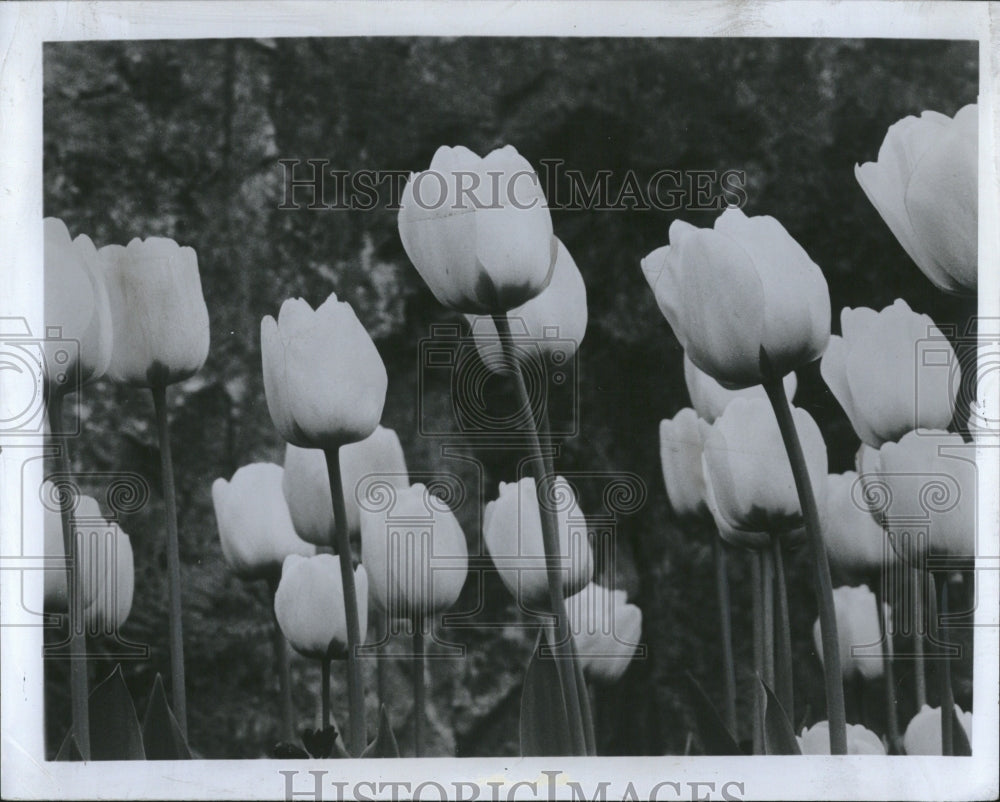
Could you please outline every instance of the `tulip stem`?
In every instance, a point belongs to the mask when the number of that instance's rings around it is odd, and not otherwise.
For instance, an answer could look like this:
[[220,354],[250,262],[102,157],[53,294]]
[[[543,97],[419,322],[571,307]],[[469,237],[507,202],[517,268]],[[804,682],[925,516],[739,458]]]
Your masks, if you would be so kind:
[[774,568],[771,557],[771,552],[766,548],[758,552],[761,567],[761,577],[763,624],[763,645],[764,671],[763,678],[769,688],[775,690],[775,633],[774,576]]
[[274,653],[279,681],[279,688],[281,719],[281,739],[290,743],[294,738],[294,708],[291,690],[290,667],[290,658],[287,641],[278,623],[274,608],[273,600],[278,584],[277,577],[268,578],[268,583],[272,601],[271,605],[274,640]]
[[[60,503],[60,512],[64,552],[67,561],[66,574],[67,613],[70,647],[70,681],[72,728],[81,756],[86,761],[90,757],[89,695],[86,633],[83,618],[82,574],[80,570],[80,556],[77,552],[71,517],[72,505],[69,493],[60,491],[58,495]],[[66,481],[70,481],[71,473],[68,438],[62,434],[63,402],[61,394],[53,394],[48,406],[50,428],[53,438],[59,438],[56,453],[59,470]]]
[[388,707],[387,678],[385,661],[386,657],[385,646],[384,642],[387,638],[387,614],[383,611],[377,611],[375,617],[376,639],[376,665],[377,691],[380,709],[383,705]]
[[556,620],[550,628],[550,639],[555,658],[555,666],[567,709],[573,755],[587,755],[587,739],[582,714],[572,638],[569,627],[563,591],[558,532],[558,520],[546,487],[555,477],[547,472],[545,457],[540,440],[537,426],[518,357],[514,352],[509,322],[505,314],[494,314],[493,318],[505,357],[513,369],[519,402],[529,421],[528,430],[544,547],[550,609]]
[[330,656],[324,656],[321,660],[321,714],[322,716],[321,731],[326,729],[330,724],[331,693],[330,688],[331,660]]
[[790,634],[790,619],[787,590],[784,567],[783,551],[780,539],[772,536],[771,544],[776,586],[777,617],[775,647],[776,651],[776,666],[775,670],[776,694],[788,716],[794,719],[793,667]]
[[[783,376],[768,375],[762,384],[774,410],[795,481],[813,559],[814,578],[818,604],[822,643],[827,712],[829,727],[831,755],[847,755],[846,717],[838,635],[829,563],[820,527],[819,513],[800,440],[795,426],[791,408],[783,387]],[[769,360],[762,347],[761,362],[766,374],[770,374]]]
[[325,449],[325,454],[329,476],[335,524],[335,538],[341,572],[347,630],[347,680],[348,684],[350,739],[349,750],[353,756],[359,756],[366,745],[366,729],[364,715],[364,702],[357,650],[361,643],[358,603],[340,465],[339,448]]
[[919,712],[927,702],[925,658],[924,651],[924,639],[928,628],[926,623],[928,619],[927,612],[925,582],[920,569],[912,566],[911,573],[914,590],[914,631],[913,638],[916,705]]
[[[954,756],[954,737],[955,703],[951,680],[951,658],[948,653],[948,645],[944,639],[946,628],[943,624],[948,614],[948,575],[944,572],[937,572],[933,576],[938,596],[936,608],[932,613],[932,619],[937,636],[940,667],[938,673],[940,686],[941,738],[943,756]],[[933,600],[934,592],[928,594]]]
[[898,715],[896,707],[892,633],[889,630],[889,622],[888,617],[892,613],[886,611],[881,583],[877,581],[873,583],[882,644],[882,656],[885,687],[887,732],[890,745],[890,754],[900,754],[900,737]]
[[424,659],[425,647],[423,627],[424,621],[418,617],[413,619],[413,654],[412,661],[414,696],[414,755],[420,758],[423,754],[423,726],[425,711],[425,670]]
[[759,695],[756,691],[756,680],[763,677],[764,651],[763,597],[761,563],[758,553],[750,552],[752,595],[752,619],[754,679],[755,690],[752,694],[754,722],[752,737],[753,741],[753,755],[764,755],[764,712]]
[[172,695],[175,715],[182,733],[186,740],[188,731],[183,639],[180,564],[176,497],[166,396],[166,385],[153,385],[151,389],[154,404],[160,450],[162,483],[167,522],[167,546],[169,613],[169,627]]
[[719,614],[723,669],[723,676],[726,725],[735,739],[737,732],[735,666],[733,653],[730,592],[727,565],[727,554],[724,542],[719,535],[713,538],[713,552],[716,575],[716,586]]

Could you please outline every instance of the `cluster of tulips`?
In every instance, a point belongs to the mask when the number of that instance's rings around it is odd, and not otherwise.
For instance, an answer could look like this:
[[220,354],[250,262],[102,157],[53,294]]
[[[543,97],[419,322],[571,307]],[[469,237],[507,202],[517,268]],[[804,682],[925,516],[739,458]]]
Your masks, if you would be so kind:
[[[736,701],[728,611],[727,551],[749,550],[754,579],[754,669],[761,682],[754,700],[754,752],[884,753],[883,740],[845,717],[843,681],[852,671],[875,677],[892,662],[880,648],[878,661],[852,656],[852,646],[882,642],[889,608],[866,587],[832,589],[830,562],[842,577],[872,579],[890,557],[891,516],[858,503],[905,473],[953,475],[962,493],[957,504],[931,512],[927,554],[973,555],[975,466],[945,453],[965,445],[960,435],[945,431],[954,415],[956,386],[950,376],[925,378],[914,358],[916,345],[930,338],[950,348],[931,320],[899,300],[885,310],[843,310],[841,336],[831,336],[830,300],[824,273],[776,220],[728,209],[709,230],[674,221],[667,245],[646,256],[641,269],[685,353],[684,372],[693,407],[660,424],[663,474],[673,511],[683,521],[709,520],[719,532],[715,550],[727,664],[725,727],[736,741]],[[286,444],[284,464],[250,463],[211,487],[223,555],[235,574],[248,581],[267,580],[273,596],[283,729],[290,736],[293,722],[287,645],[321,665],[321,732],[331,732],[330,670],[335,662],[345,667],[349,720],[332,753],[343,757],[399,754],[384,708],[374,728],[366,719],[360,658],[379,652],[393,624],[412,636],[414,751],[422,754],[426,639],[439,615],[457,602],[469,570],[467,536],[434,481],[411,483],[399,437],[381,424],[389,378],[377,348],[350,305],[332,294],[317,308],[293,298],[261,322],[262,383],[274,427]],[[482,539],[504,584],[525,614],[537,616],[540,634],[524,677],[520,735],[523,754],[596,754],[587,683],[617,681],[641,642],[642,615],[621,590],[596,584],[586,521],[574,488],[555,472],[547,413],[531,404],[523,373],[543,365],[551,344],[579,346],[587,326],[587,297],[582,275],[554,229],[535,171],[508,145],[481,158],[464,147],[438,149],[428,170],[409,177],[397,222],[405,252],[441,305],[467,316],[484,366],[512,380],[524,414],[527,475],[513,477],[483,509]],[[152,390],[162,457],[170,595],[171,696],[179,732],[186,735],[180,570],[165,388],[198,372],[209,352],[208,319],[194,251],[158,237],[97,250],[85,235],[72,240],[62,222],[46,219],[46,319],[81,344],[72,365],[48,360],[50,431],[58,438],[64,393],[101,376]],[[891,127],[876,162],[857,168],[858,180],[908,253],[932,281],[948,292],[976,290],[976,106],[968,106],[952,119],[930,112]],[[121,535],[113,577],[91,583],[111,562],[74,545],[74,516],[101,514],[97,504],[60,485],[47,546],[74,559],[46,585],[47,605],[68,611],[70,623],[97,619],[113,630],[127,617],[134,584],[127,536]],[[824,662],[827,718],[794,738],[787,716],[794,707],[783,554],[802,544],[811,552],[819,614],[814,637]],[[797,369],[815,361],[861,440],[857,474],[828,475],[825,441],[808,412],[791,406]],[[905,751],[956,754],[955,721],[971,733],[968,715],[956,710],[948,687],[939,710],[924,709],[906,728]],[[89,758],[86,668],[75,660],[71,678],[75,748]],[[77,649],[85,649],[86,627],[72,627]],[[920,505],[910,485],[895,494]],[[934,597],[947,604],[945,580]]]

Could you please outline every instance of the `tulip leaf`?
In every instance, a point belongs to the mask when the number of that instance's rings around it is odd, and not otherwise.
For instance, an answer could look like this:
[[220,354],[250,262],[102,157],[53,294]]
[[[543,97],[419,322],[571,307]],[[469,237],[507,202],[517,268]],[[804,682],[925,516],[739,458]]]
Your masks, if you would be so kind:
[[522,756],[565,756],[574,754],[574,745],[569,717],[555,660],[541,657],[540,650],[543,635],[541,631],[526,669],[522,692],[520,714],[520,747]]
[[684,676],[689,687],[690,698],[694,706],[699,737],[704,754],[710,756],[731,756],[744,754],[738,745],[734,736],[725,724],[703,688],[689,671],[685,671]]
[[191,759],[192,755],[173,713],[168,704],[161,675],[157,673],[147,706],[142,728],[143,743],[147,760],[172,760]]
[[93,689],[89,698],[89,706],[91,746],[91,760],[145,760],[142,734],[135,708],[123,677],[120,665],[116,665],[110,676]]
[[82,762],[83,758],[75,737],[72,728],[65,737],[57,753],[54,758],[55,761],[61,761]]
[[385,705],[383,704],[380,708],[377,733],[375,738],[364,750],[361,755],[362,758],[398,758],[400,754],[396,739],[393,733]]
[[967,734],[954,708],[952,709],[953,724],[953,745],[952,754],[955,756],[964,756],[968,757],[972,755],[970,743],[968,739]]
[[779,701],[773,692],[758,675],[758,694],[762,696],[761,703],[764,709],[764,741],[765,755],[798,755],[802,753],[788,717]]

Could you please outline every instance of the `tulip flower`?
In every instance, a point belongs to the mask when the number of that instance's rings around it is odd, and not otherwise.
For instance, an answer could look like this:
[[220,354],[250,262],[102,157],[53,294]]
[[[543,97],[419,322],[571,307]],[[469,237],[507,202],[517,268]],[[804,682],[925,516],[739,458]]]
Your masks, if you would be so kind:
[[[499,498],[488,503],[484,512],[483,533],[487,548],[504,584],[523,606],[534,609],[548,608],[548,587],[540,510],[533,477],[526,477],[515,483],[499,483]],[[580,592],[590,581],[593,569],[591,545],[588,538],[586,521],[569,484],[561,477],[555,477],[548,502],[554,505],[558,522],[559,558],[563,576],[563,596],[570,596]]]
[[[766,400],[738,398],[731,402],[712,426],[705,443],[702,463],[706,485],[706,502],[724,539],[733,544],[753,549],[767,549],[772,534],[780,535],[787,546],[796,543],[803,538],[803,521],[801,507],[789,461],[783,445],[774,413]],[[818,426],[805,410],[794,408],[792,414],[801,442],[809,475],[819,507],[823,508],[827,470],[826,447]]]
[[970,558],[975,552],[977,470],[974,462],[959,455],[968,451],[969,447],[958,434],[922,429],[904,435],[898,443],[887,442],[878,450],[862,451],[862,479],[873,498],[882,497],[874,483],[886,488],[890,502],[885,511],[873,510],[891,530],[894,519],[913,527],[914,522],[924,522],[927,527],[928,541],[925,547],[932,553]]
[[[549,286],[538,295],[507,313],[517,344],[517,354],[526,358],[542,359],[560,364],[575,354],[584,336],[588,320],[586,287],[578,268],[565,246],[556,238],[558,253]],[[503,370],[506,364],[494,321],[490,316],[467,315],[477,349],[485,365],[494,372]]]
[[45,341],[47,383],[52,392],[60,393],[69,392],[103,375],[110,365],[112,350],[112,317],[102,262],[92,241],[84,234],[72,241],[64,222],[55,218],[44,218],[44,258],[45,324],[47,329],[59,328],[59,337],[47,337]]
[[503,313],[534,298],[548,286],[556,256],[557,242],[554,238],[550,213],[534,168],[509,144],[481,158],[465,147],[439,147],[428,170],[411,176],[404,190],[398,218],[399,235],[408,256],[439,302],[454,311],[483,314]]
[[265,578],[279,573],[288,554],[312,557],[316,548],[298,537],[282,492],[283,468],[272,463],[255,463],[239,468],[228,483],[224,478],[217,478],[212,486],[212,495],[223,554],[233,571],[244,579]]
[[391,618],[424,620],[451,607],[457,599],[465,582],[468,564],[468,554],[465,536],[455,516],[443,501],[418,483],[397,492],[393,503],[378,510],[361,508],[362,559],[368,570],[373,599]]
[[105,266],[113,329],[114,342],[108,376],[116,381],[140,387],[164,386],[182,381],[200,370],[208,355],[210,338],[208,312],[203,296],[196,253],[191,247],[181,247],[172,239],[152,237],[145,240],[135,238],[127,246],[109,245],[99,251]]
[[[932,708],[925,704],[909,723],[905,731],[903,740],[904,750],[907,755],[942,755],[941,707]],[[972,712],[964,712],[957,704],[954,710],[970,744],[972,740]]]
[[828,344],[830,325],[830,305],[828,288],[821,270],[775,218],[765,216],[748,218],[738,209],[726,209],[711,229],[699,229],[678,219],[670,226],[670,244],[653,251],[642,262],[643,271],[660,308],[691,361],[728,389],[740,389],[762,383],[767,377],[761,364],[761,350],[765,351],[770,362],[767,372],[780,377],[819,358]]
[[134,558],[130,538],[115,524],[110,524],[91,547],[91,553],[85,563],[85,571],[89,562],[89,572],[94,573],[95,592],[93,601],[85,608],[84,619],[91,632],[115,633],[129,617],[133,600],[135,579],[134,572]]
[[[275,615],[282,632],[294,649],[304,656],[321,659],[344,656],[347,648],[347,626],[343,595],[339,556],[324,554],[307,557],[291,553],[285,559],[274,599]],[[362,644],[367,628],[368,577],[364,565],[358,565],[355,570],[356,592],[358,603]]]
[[[863,755],[886,755],[885,748],[880,738],[872,731],[859,724],[847,724],[847,738],[848,754]],[[829,722],[821,721],[809,728],[804,728],[797,740],[802,755],[830,755]]]
[[642,613],[638,607],[627,603],[627,593],[622,590],[610,590],[591,582],[583,590],[567,599],[566,604],[569,621],[581,667],[586,677],[596,683],[612,684],[622,676],[636,652],[642,628]]
[[933,111],[924,111],[919,118],[910,115],[890,126],[880,148],[877,161],[855,166],[855,176],[867,196],[904,249],[926,276],[939,288],[948,292],[975,292],[977,285],[978,225],[978,105],[972,104],[961,108],[953,119]]
[[[709,375],[696,367],[686,354],[683,361],[685,382],[694,409],[700,417],[709,423],[713,423],[722,413],[730,401],[737,397],[754,398],[766,398],[766,394],[761,386],[757,385],[739,390],[728,390]],[[783,383],[787,399],[792,400],[797,388],[797,378],[793,371],[784,376]]]
[[[398,489],[409,487],[407,468],[401,444],[395,430],[380,426],[367,438],[340,448],[341,475],[348,528],[352,538],[360,537],[360,519],[359,502],[380,491],[384,483]],[[300,448],[290,443],[286,445],[282,487],[296,531],[303,540],[322,546],[334,545],[335,525],[327,464],[323,450]]]
[[[833,590],[840,647],[839,651],[842,673],[845,680],[858,676],[866,680],[873,680],[882,676],[884,671],[880,629],[875,595],[865,584],[858,587],[841,586]],[[814,622],[813,633],[814,643],[819,659],[823,661],[823,651],[820,633],[820,623],[818,619]],[[889,606],[883,603],[883,620],[887,620],[890,614]]]
[[[917,428],[946,428],[952,418],[958,384],[949,371],[940,364],[954,365],[955,355],[951,346],[929,316],[913,312],[904,300],[899,299],[878,313],[869,308],[843,309],[841,316],[843,337],[832,336],[821,362],[822,376],[848,416],[854,429],[864,443],[878,449],[884,442],[897,440],[905,433]],[[933,342],[935,364],[927,364],[923,358],[926,345]]]
[[667,493],[673,511],[679,518],[692,518],[707,517],[709,513],[705,500],[705,482],[702,467],[702,455],[705,441],[710,431],[710,425],[697,416],[692,408],[684,408],[672,418],[660,422],[660,450],[662,470]]
[[274,425],[285,440],[303,448],[334,448],[364,439],[375,431],[382,414],[387,386],[387,376],[383,362],[372,340],[348,303],[339,301],[332,292],[328,299],[315,311],[303,299],[289,299],[282,304],[277,321],[271,316],[264,317],[261,324],[261,347],[265,396]]
[[851,471],[843,474],[829,474],[826,481],[826,506],[822,519],[823,537],[831,564],[843,575],[851,578],[868,576],[879,570],[883,562],[885,549],[885,536],[881,526],[875,520],[867,508],[859,506],[863,495],[857,489],[858,473]]
[[[45,556],[54,563],[44,574],[44,602],[46,610],[53,612],[67,612],[67,581],[65,568],[56,566],[65,559],[65,553],[61,514],[53,500],[57,500],[59,492],[52,482],[46,480],[43,484],[41,497],[50,501],[43,506],[43,520]],[[95,573],[85,568],[83,564],[88,551],[84,550],[78,554],[75,568],[78,578],[78,591],[84,608],[92,603],[96,594]],[[104,525],[105,521],[97,501],[90,496],[81,495],[76,498],[76,505],[71,517],[80,520]]]

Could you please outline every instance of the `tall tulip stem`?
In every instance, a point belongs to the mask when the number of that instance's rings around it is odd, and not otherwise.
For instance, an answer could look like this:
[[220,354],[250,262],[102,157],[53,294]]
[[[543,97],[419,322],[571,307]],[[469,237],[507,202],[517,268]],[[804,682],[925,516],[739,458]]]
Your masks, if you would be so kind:
[[281,713],[281,738],[287,742],[291,742],[294,738],[294,710],[291,689],[290,666],[290,656],[287,641],[278,623],[274,610],[273,598],[278,584],[278,578],[269,578],[268,583],[271,596],[271,602],[274,644],[274,655],[279,681],[280,709]]
[[926,674],[924,650],[925,636],[928,628],[926,623],[929,619],[927,612],[928,607],[926,603],[927,596],[924,577],[921,569],[914,566],[910,568],[914,594],[914,628],[913,635],[915,690],[917,711],[921,710],[927,701],[926,686]]
[[361,641],[358,604],[340,465],[339,448],[325,450],[325,454],[330,483],[335,525],[335,537],[341,572],[347,630],[347,673],[350,728],[350,742],[349,749],[352,755],[359,756],[366,745],[366,727],[364,715],[364,699],[357,651]]
[[322,721],[320,729],[325,730],[330,724],[331,693],[330,688],[331,660],[330,656],[324,656],[321,660],[321,709]]
[[425,622],[419,617],[414,619],[412,668],[413,674],[414,700],[414,755],[420,758],[423,754],[423,726],[425,714],[425,668],[424,661],[425,647],[423,627]]
[[555,665],[567,710],[575,755],[587,755],[587,746],[573,648],[563,592],[557,517],[546,492],[547,483],[554,480],[554,474],[548,473],[537,426],[518,357],[514,352],[510,327],[506,314],[494,314],[493,318],[506,360],[513,369],[519,402],[528,419],[528,429],[544,547],[550,609],[556,620],[550,631],[550,642],[555,655]]
[[[71,519],[72,505],[68,494],[60,492],[59,497],[64,553],[67,560],[66,575],[66,589],[70,651],[70,683],[72,726],[75,738],[82,757],[87,761],[90,757],[89,692],[88,683],[87,648],[80,583],[82,579]],[[63,400],[61,395],[53,394],[48,406],[51,436],[60,438],[56,456],[60,472],[68,479],[71,472],[68,450],[68,438],[58,434],[62,430]]]
[[761,568],[761,581],[763,624],[763,656],[764,680],[772,690],[775,686],[775,616],[774,593],[774,569],[770,551],[765,549],[758,552]]
[[[838,635],[829,562],[821,533],[819,512],[809,476],[807,466],[789,402],[783,388],[783,377],[769,375],[762,384],[775,412],[779,428],[789,459],[802,510],[813,560],[814,579],[817,596],[824,661],[824,672],[831,755],[847,755],[846,717]],[[766,354],[761,348],[761,364],[769,365]]]
[[894,674],[893,644],[889,624],[889,618],[891,611],[887,613],[883,597],[884,595],[881,582],[875,581],[873,585],[882,644],[882,651],[883,671],[885,687],[887,732],[890,748],[890,754],[900,754],[900,737],[898,715],[896,705],[896,692]]
[[776,693],[778,698],[789,717],[794,717],[793,666],[790,634],[790,619],[786,581],[785,576],[783,551],[780,539],[773,536],[771,543],[775,580],[776,616],[775,641],[775,671]]
[[946,628],[942,623],[948,615],[949,604],[949,582],[948,575],[943,572],[938,572],[933,575],[933,582],[936,583],[937,599],[934,598],[933,587],[928,594],[931,599],[932,620],[939,645],[939,661],[940,667],[938,671],[941,719],[942,756],[954,756],[954,738],[955,704],[951,678],[951,658],[948,654],[948,647],[944,640]]
[[723,677],[725,712],[725,723],[735,738],[737,731],[735,667],[732,640],[731,603],[727,564],[728,560],[725,545],[721,537],[715,536],[713,540],[713,553],[716,577],[716,587],[719,616],[723,671]]
[[170,658],[171,662],[171,687],[174,712],[183,735],[187,737],[187,714],[183,637],[180,564],[175,482],[173,469],[166,395],[166,385],[154,385],[151,389],[154,404],[160,451],[162,482],[164,502],[166,507]]
[[[755,689],[757,680],[764,676],[764,627],[763,596],[761,563],[758,553],[750,552],[752,587],[752,619],[754,682]],[[754,756],[764,754],[764,713],[759,694],[754,690],[752,694],[754,723],[752,736]]]

